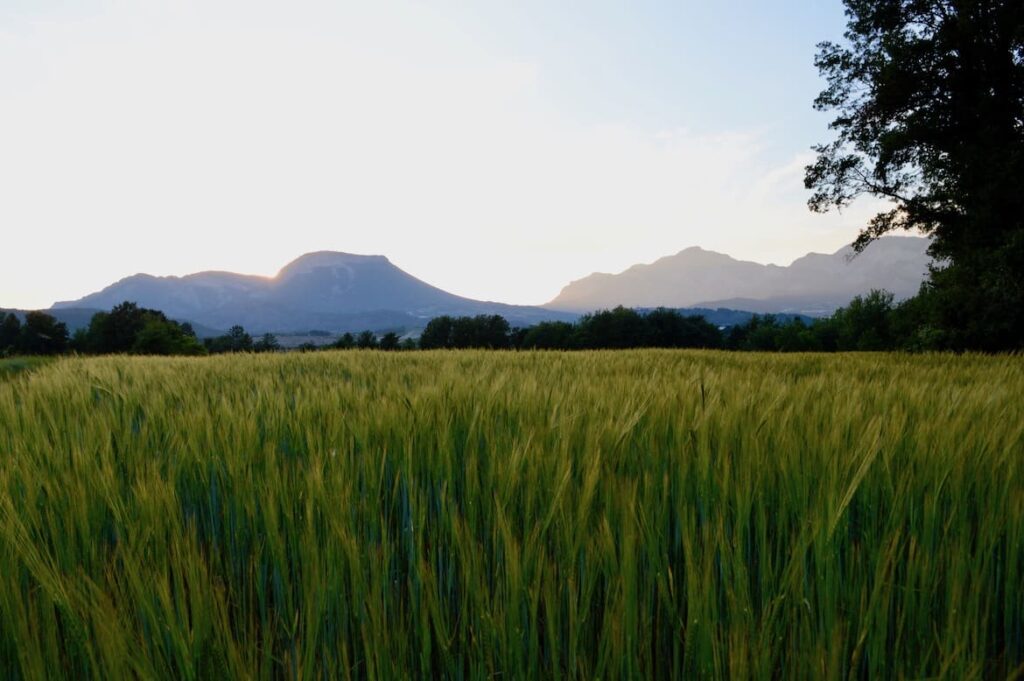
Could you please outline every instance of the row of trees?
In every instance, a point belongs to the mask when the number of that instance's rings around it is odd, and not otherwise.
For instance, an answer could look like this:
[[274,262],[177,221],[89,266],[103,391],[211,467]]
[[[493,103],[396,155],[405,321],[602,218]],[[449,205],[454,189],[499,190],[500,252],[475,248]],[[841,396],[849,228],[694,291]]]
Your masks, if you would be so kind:
[[256,341],[241,325],[235,325],[225,335],[203,339],[203,345],[207,353],[214,354],[240,352],[274,352],[282,349],[274,334],[266,333]]
[[279,348],[275,338],[269,335],[255,343],[242,327],[235,327],[225,336],[200,341],[191,325],[171,320],[161,311],[143,308],[132,302],[124,302],[107,312],[101,311],[93,315],[88,326],[70,335],[66,325],[45,312],[35,311],[26,313],[24,323],[12,312],[0,319],[0,355],[53,355],[70,351],[87,354],[198,355],[216,352],[274,350]]
[[327,347],[334,349],[378,349],[387,351],[406,350],[413,350],[419,347],[416,341],[411,338],[402,339],[396,332],[387,332],[379,337],[371,331],[367,330],[355,335],[346,332],[335,342]]
[[915,299],[896,305],[890,292],[874,291],[866,296],[858,297],[830,317],[806,322],[798,317],[786,321],[771,315],[756,315],[744,324],[720,329],[699,316],[688,316],[675,310],[661,308],[645,313],[621,307],[586,315],[577,322],[543,322],[527,328],[511,328],[500,316],[440,317],[431,321],[422,334],[419,345],[422,349],[445,348],[539,349],[560,350],[648,348],[702,348],[753,351],[821,351],[924,350],[941,348],[943,338],[940,332],[921,323],[919,299]]
[[26,313],[24,323],[13,313],[8,313],[0,319],[0,356],[8,354],[35,355],[50,355],[65,352],[69,346],[69,336],[67,326],[46,313],[34,311]]
[[[755,316],[743,324],[719,329],[700,316],[686,315],[676,310],[661,308],[645,312],[620,307],[583,316],[576,323],[553,321],[515,329],[502,316],[438,317],[428,323],[418,341],[389,332],[379,336],[368,330],[355,335],[347,333],[328,346],[302,345],[298,350],[337,349],[378,349],[388,351],[424,349],[537,349],[560,350],[649,348],[704,348],[751,351],[833,351],[930,350],[958,349],[959,339],[935,322],[932,295],[926,286],[918,296],[896,305],[892,293],[877,291],[855,299],[829,317],[807,321],[800,318],[782,319],[771,315]],[[0,320],[0,354],[58,354],[68,350],[88,354],[127,353],[165,355],[192,355],[237,352],[272,352],[282,349],[275,336],[268,333],[256,340],[240,326],[233,327],[227,334],[199,341],[190,325],[170,320],[163,313],[125,302],[109,311],[96,313],[88,326],[69,337],[65,324],[42,312],[29,312],[23,324],[13,313]]]
[[204,348],[197,338],[191,325],[168,319],[164,313],[157,310],[142,308],[131,302],[124,302],[108,312],[97,312],[91,319],[87,328],[77,330],[72,339],[71,348],[79,352],[89,354],[105,354],[122,353],[164,355],[195,355],[204,354]]

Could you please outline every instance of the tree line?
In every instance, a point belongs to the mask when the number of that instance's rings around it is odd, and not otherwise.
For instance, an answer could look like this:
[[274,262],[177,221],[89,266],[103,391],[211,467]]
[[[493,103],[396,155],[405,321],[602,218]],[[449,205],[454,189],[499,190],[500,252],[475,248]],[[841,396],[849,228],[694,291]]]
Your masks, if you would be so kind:
[[[726,327],[713,326],[701,316],[664,308],[642,311],[622,307],[586,314],[575,322],[547,321],[523,328],[513,327],[501,315],[441,316],[430,320],[417,340],[392,331],[378,335],[368,330],[356,334],[346,333],[329,345],[304,344],[295,349],[305,351],[324,349],[375,349],[389,351],[428,349],[567,350],[651,348],[699,348],[750,351],[807,352],[866,351],[917,351],[958,349],[945,329],[932,325],[927,287],[918,296],[896,304],[891,293],[877,290],[856,298],[830,316],[809,321],[756,314],[745,323]],[[71,351],[86,354],[199,355],[238,352],[274,352],[282,349],[275,335],[267,333],[255,339],[241,326],[233,326],[225,335],[199,340],[190,324],[170,320],[164,313],[125,302],[106,312],[95,313],[88,326],[69,335],[66,325],[44,312],[28,312],[24,324],[12,313],[0,320],[0,354],[47,355]]]
[[271,335],[256,342],[240,327],[235,327],[223,336],[200,340],[190,324],[169,319],[162,311],[140,307],[135,303],[126,301],[109,310],[95,313],[87,326],[70,334],[66,325],[47,313],[39,311],[26,312],[24,323],[12,312],[0,318],[0,355],[54,355],[69,352],[84,354],[197,355],[220,352],[273,350],[279,347]]
[[702,316],[685,314],[677,310],[660,308],[645,312],[622,307],[585,315],[574,323],[558,321],[542,322],[528,328],[511,328],[501,316],[439,317],[428,323],[420,338],[419,348],[471,348],[569,350],[646,348],[698,348],[749,351],[803,352],[870,351],[916,351],[945,349],[943,334],[927,325],[919,297],[896,304],[892,293],[876,290],[864,296],[855,297],[850,304],[828,317],[805,322],[801,317],[782,318],[771,315],[754,315],[745,323],[721,328],[707,322]]

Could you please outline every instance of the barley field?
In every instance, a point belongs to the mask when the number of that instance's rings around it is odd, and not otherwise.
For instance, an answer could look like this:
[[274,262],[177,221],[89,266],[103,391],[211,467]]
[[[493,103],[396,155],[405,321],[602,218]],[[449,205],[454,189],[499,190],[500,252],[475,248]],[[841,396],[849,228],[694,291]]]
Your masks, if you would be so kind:
[[662,678],[759,679],[1024,678],[1024,358],[929,355],[787,355],[662,351],[554,353],[443,352],[391,353],[353,351],[186,359],[123,357],[62,360],[0,380],[0,679],[394,679],[607,679]]

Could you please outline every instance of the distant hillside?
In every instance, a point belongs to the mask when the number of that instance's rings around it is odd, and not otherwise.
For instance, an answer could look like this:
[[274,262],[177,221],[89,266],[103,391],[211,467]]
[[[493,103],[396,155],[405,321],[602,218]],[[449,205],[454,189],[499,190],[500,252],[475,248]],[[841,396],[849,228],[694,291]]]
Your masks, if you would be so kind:
[[303,255],[287,265],[273,278],[221,272],[205,272],[179,277],[156,277],[145,274],[134,275],[76,301],[61,302],[54,305],[55,310],[84,307],[106,309],[126,300],[137,302],[141,306],[162,310],[169,316],[221,329],[240,324],[252,332],[294,332],[314,329],[336,332],[393,329],[420,328],[433,317],[443,315],[501,314],[512,324],[523,326],[550,319],[572,319],[576,315],[538,307],[518,306],[474,300],[457,296],[425,283],[395,266],[384,256],[351,254],[325,251]]
[[873,243],[861,254],[854,257],[852,248],[845,247],[830,255],[812,253],[797,259],[787,267],[736,260],[730,256],[693,247],[649,264],[636,265],[619,274],[594,274],[569,284],[545,307],[568,311],[584,311],[621,305],[629,307],[683,307],[727,308],[757,312],[782,312],[820,316],[829,314],[856,296],[877,288],[889,290],[901,299],[914,295],[925,278],[930,260],[926,253],[930,241],[919,237],[886,237]]

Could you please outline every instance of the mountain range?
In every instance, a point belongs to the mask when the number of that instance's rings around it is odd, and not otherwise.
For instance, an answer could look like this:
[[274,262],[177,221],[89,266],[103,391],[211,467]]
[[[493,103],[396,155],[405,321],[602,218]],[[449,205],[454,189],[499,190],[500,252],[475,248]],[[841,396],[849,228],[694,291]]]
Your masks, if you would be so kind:
[[542,308],[473,300],[455,295],[426,283],[401,270],[383,256],[324,251],[305,254],[285,266],[274,278],[215,271],[203,272],[180,277],[157,277],[146,274],[134,274],[80,300],[54,303],[53,310],[76,308],[107,309],[128,299],[144,307],[162,310],[170,317],[222,330],[238,323],[253,333],[322,330],[333,332],[410,328],[422,328],[432,317],[443,315],[501,314],[513,325],[525,326],[545,320],[576,318],[574,314]]
[[306,254],[289,263],[274,278],[210,270],[181,277],[136,274],[80,299],[55,303],[51,311],[59,317],[86,318],[94,310],[106,310],[126,300],[165,312],[170,318],[188,321],[209,334],[239,323],[251,332],[298,333],[316,329],[336,333],[348,331],[422,328],[429,319],[441,315],[501,314],[514,326],[525,326],[546,320],[573,320],[581,313],[622,305],[637,308],[668,307],[726,311],[739,310],[821,316],[874,288],[886,288],[900,298],[912,296],[928,273],[927,239],[912,237],[887,237],[876,242],[854,258],[849,246],[829,255],[807,254],[786,267],[737,260],[722,254],[693,247],[646,265],[636,265],[619,274],[594,274],[568,284],[554,300],[543,306],[523,306],[475,300],[452,294],[407,274],[383,256],[323,251]]
[[890,290],[898,300],[915,295],[926,276],[931,259],[926,253],[930,240],[919,237],[885,237],[872,243],[858,255],[848,245],[831,254],[811,253],[796,260],[788,266],[765,265],[694,247],[648,264],[636,265],[618,274],[596,273],[567,285],[556,298],[546,305],[549,309],[578,312],[621,305],[628,307],[727,308],[763,313],[785,312],[815,316],[827,315],[850,301],[854,296],[864,294],[875,288]]

